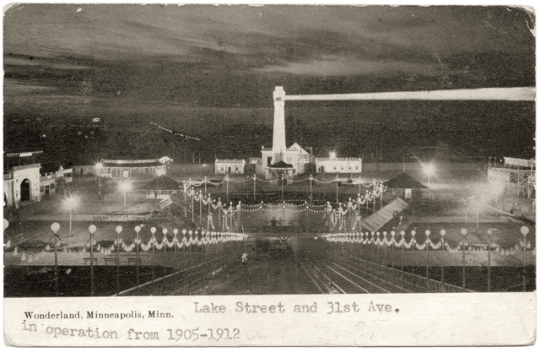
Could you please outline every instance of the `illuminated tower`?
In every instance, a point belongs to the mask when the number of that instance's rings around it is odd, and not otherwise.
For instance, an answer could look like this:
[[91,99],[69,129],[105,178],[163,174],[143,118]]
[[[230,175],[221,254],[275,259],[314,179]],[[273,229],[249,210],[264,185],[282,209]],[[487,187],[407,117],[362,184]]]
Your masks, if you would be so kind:
[[284,108],[285,92],[281,86],[277,86],[273,92],[274,104],[274,118],[273,133],[272,156],[272,163],[277,163],[275,162],[282,161],[285,157],[286,150],[285,129],[285,115]]

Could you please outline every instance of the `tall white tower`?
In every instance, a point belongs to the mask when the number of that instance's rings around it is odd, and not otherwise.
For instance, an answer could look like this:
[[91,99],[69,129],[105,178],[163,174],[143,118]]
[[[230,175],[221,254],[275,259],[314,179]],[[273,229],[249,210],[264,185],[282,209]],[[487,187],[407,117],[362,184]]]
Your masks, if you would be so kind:
[[284,159],[285,154],[286,150],[285,129],[285,113],[284,109],[285,99],[285,92],[282,86],[276,86],[273,93],[274,103],[274,118],[273,133],[272,156],[272,163],[275,163]]

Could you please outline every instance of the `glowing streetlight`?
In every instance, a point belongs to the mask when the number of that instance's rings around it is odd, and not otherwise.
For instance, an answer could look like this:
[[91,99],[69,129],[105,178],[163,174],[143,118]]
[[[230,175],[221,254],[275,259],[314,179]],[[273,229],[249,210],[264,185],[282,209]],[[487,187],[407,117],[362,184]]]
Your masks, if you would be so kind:
[[55,222],[51,225],[51,229],[53,232],[54,239],[55,269],[55,290],[57,297],[59,293],[58,287],[59,288],[58,267],[57,246],[58,235],[57,234],[60,228],[60,227],[59,223]]
[[96,226],[94,225],[90,225],[88,229],[90,234],[90,258],[91,278],[91,296],[95,295],[94,294],[94,277],[93,258],[93,241],[92,237],[96,230]]
[[126,192],[130,190],[131,190],[131,183],[127,181],[123,181],[119,184],[119,188],[122,192],[123,190],[124,202],[124,207],[126,207]]
[[72,195],[65,199],[63,202],[64,207],[69,211],[69,235],[71,238],[72,234],[72,213],[74,209],[78,207],[79,203],[79,198],[75,196]]
[[160,168],[156,170],[156,174],[157,176],[161,176],[165,175],[165,170],[162,168]]
[[338,154],[334,151],[330,152],[329,155],[330,159],[336,159],[337,155]]
[[433,164],[431,163],[427,164],[425,164],[423,165],[423,169],[424,173],[428,176],[428,184],[430,184],[431,177],[434,173],[435,172],[435,168]]
[[103,167],[103,163],[102,162],[98,162],[94,165],[96,172],[96,176],[99,176],[102,172]]
[[483,211],[485,207],[485,205],[478,195],[471,199],[470,204],[470,209],[474,211],[476,215],[476,232],[478,235],[479,221],[479,213]]

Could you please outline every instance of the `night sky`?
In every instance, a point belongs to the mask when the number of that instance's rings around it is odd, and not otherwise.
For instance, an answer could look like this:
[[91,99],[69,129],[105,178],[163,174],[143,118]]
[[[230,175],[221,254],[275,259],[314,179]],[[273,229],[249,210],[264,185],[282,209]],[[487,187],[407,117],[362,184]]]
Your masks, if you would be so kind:
[[[22,5],[11,7],[4,16],[4,150],[40,147],[62,163],[81,163],[112,155],[164,156],[176,152],[176,160],[201,150],[203,161],[210,161],[215,157],[239,157],[258,156],[261,145],[270,146],[273,109],[272,92],[275,85],[282,85],[288,94],[316,94],[501,87],[535,87],[535,17],[523,9],[511,7],[267,6],[85,5]],[[532,157],[534,152],[535,103],[525,102],[287,102],[286,107],[287,143],[299,142],[304,146],[313,146],[316,154],[326,156],[329,150],[337,150],[340,157],[383,152],[383,160],[398,160],[416,147],[446,142],[456,155],[486,157],[490,155]],[[187,142],[155,129],[149,121],[202,138],[200,143]],[[108,124],[108,131],[88,129],[95,117]]]

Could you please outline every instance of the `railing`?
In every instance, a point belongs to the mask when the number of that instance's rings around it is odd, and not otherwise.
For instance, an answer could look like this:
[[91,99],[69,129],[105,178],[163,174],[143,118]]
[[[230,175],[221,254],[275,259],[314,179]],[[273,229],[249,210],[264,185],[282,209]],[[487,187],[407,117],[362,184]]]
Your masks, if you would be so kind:
[[216,270],[222,270],[222,268],[240,259],[236,253],[232,253],[211,260],[173,273],[132,288],[121,292],[114,296],[135,295],[146,295],[150,294],[154,295],[167,293],[171,290],[178,289],[178,286],[186,286],[186,280],[188,284],[195,282],[209,275],[213,275]]
[[430,293],[449,292],[457,293],[460,292],[475,292],[470,290],[450,284],[438,281],[403,271],[390,267],[385,266],[361,259],[357,257],[350,257],[336,256],[337,261],[348,263],[362,272],[362,274],[371,276],[372,278],[397,288],[405,292],[426,292]]

